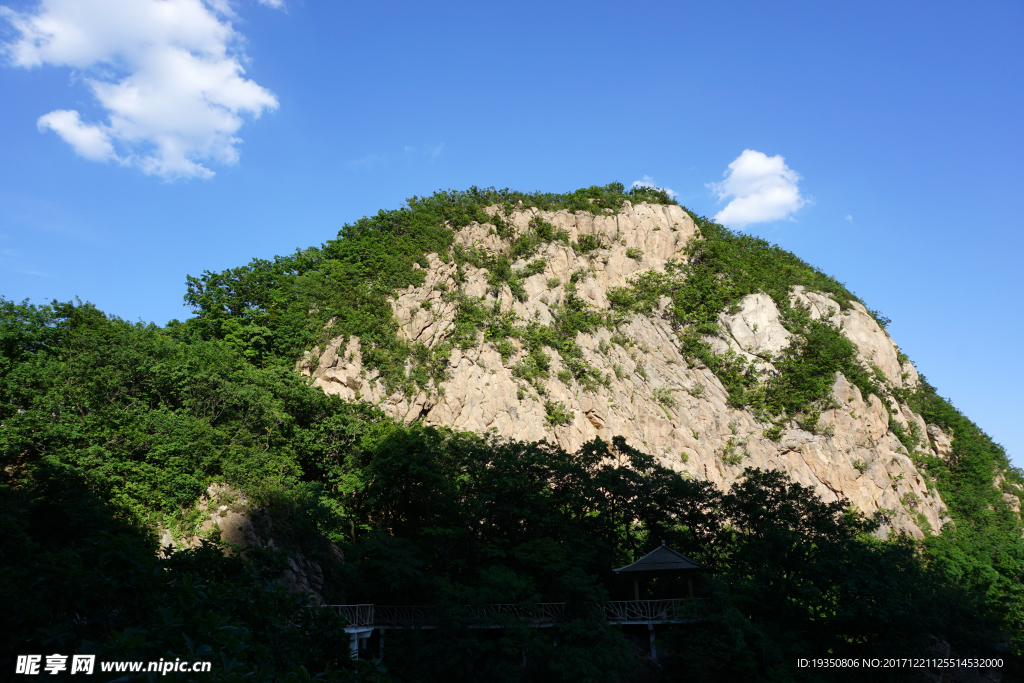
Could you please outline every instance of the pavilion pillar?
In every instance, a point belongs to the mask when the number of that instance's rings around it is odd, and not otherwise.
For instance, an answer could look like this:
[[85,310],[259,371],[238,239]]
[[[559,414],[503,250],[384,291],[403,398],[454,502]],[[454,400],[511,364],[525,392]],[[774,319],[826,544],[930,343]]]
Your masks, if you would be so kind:
[[655,632],[653,624],[648,624],[649,636],[649,642],[652,662],[657,662],[657,653],[655,643]]
[[694,597],[693,585],[692,576],[692,571],[687,573],[687,580],[689,597],[691,598]]
[[639,582],[637,577],[635,575],[633,581],[634,586],[634,590],[635,600],[638,601],[640,600]]

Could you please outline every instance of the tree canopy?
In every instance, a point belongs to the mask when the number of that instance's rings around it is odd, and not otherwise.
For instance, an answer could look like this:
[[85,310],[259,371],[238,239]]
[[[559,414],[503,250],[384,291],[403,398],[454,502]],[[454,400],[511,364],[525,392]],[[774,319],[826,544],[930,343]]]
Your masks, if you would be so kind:
[[[375,680],[417,681],[738,680],[863,680],[855,671],[799,669],[797,658],[922,656],[934,636],[965,652],[996,653],[1019,667],[1024,609],[1024,554],[1020,518],[1007,504],[1000,482],[1017,477],[1001,448],[924,381],[916,391],[897,397],[954,436],[951,457],[943,461],[914,451],[921,435],[898,433],[949,505],[953,523],[920,543],[906,537],[876,538],[878,524],[840,502],[829,503],[781,473],[750,470],[728,490],[687,478],[619,439],[589,442],[573,454],[554,446],[393,422],[373,405],[326,396],[293,371],[294,362],[333,317],[334,333],[360,334],[379,367],[432,362],[431,357],[397,339],[386,295],[423,277],[414,266],[430,249],[451,256],[451,226],[465,225],[490,204],[616,211],[627,198],[671,201],[663,196],[613,185],[558,196],[478,189],[411,199],[405,208],[359,221],[319,248],[189,280],[187,298],[198,316],[161,327],[124,321],[82,302],[18,303],[0,299],[0,584],[5,652],[97,652],[117,660],[208,656],[216,662],[212,680]],[[350,662],[342,620],[280,584],[288,553],[255,549],[226,553],[214,536],[195,549],[160,555],[155,532],[166,527],[177,537],[196,535],[204,515],[194,505],[211,484],[229,484],[278,521],[278,532],[315,561],[328,540],[344,551],[345,565],[324,562],[326,602],[426,605],[447,628],[389,634],[385,674],[376,664]],[[612,572],[663,542],[715,569],[697,587],[710,606],[707,621],[660,633],[664,667],[652,667],[637,643],[590,608],[597,602],[632,597],[632,585]],[[789,254],[706,223],[707,244],[686,289],[672,289],[674,312],[684,329],[710,323],[708,316],[759,287],[775,296],[793,277],[845,299],[853,294]],[[791,315],[808,342],[780,363],[782,384],[757,390],[727,359],[712,368],[727,380],[736,402],[794,416],[820,397],[820,377],[838,370],[859,378],[837,332]],[[550,631],[507,621],[494,630],[472,629],[452,605],[565,602],[566,616]],[[571,362],[575,333],[606,321],[569,302],[554,329],[526,328],[534,379],[545,373],[542,346],[558,347]],[[619,311],[642,311],[668,281],[639,282],[613,300]],[[645,584],[648,595],[671,593],[679,587],[660,577]],[[538,222],[529,239],[558,239]],[[913,678],[914,672],[891,670],[890,679]],[[477,331],[469,305],[462,324]]]

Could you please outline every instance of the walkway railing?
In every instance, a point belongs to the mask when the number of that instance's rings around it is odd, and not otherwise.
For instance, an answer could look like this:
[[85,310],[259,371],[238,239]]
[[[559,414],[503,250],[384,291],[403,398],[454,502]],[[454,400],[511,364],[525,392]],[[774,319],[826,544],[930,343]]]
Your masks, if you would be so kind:
[[[593,605],[603,611],[606,621],[615,624],[655,624],[696,622],[706,617],[708,600],[699,598],[680,598],[682,599],[616,601]],[[334,610],[348,622],[350,628],[427,628],[433,626],[436,616],[428,606],[381,606],[369,604],[354,605],[330,605]],[[567,603],[540,603],[535,605],[495,604],[476,606],[457,606],[450,614],[454,617],[475,620],[483,627],[497,627],[502,620],[493,617],[502,616],[537,627],[550,626],[564,617]]]
[[373,627],[375,620],[375,605],[371,604],[357,604],[353,605],[328,605],[348,623],[350,627]]
[[708,600],[697,598],[608,602],[604,606],[605,617],[609,622],[618,624],[641,623],[682,623],[702,620],[706,616]]

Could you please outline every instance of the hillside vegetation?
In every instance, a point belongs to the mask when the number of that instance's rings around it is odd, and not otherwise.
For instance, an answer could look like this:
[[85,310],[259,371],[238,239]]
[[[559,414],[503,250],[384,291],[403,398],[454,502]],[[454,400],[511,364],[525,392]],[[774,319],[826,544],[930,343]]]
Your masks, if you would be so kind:
[[[574,293],[586,272],[569,281],[550,324],[522,320],[453,289],[442,293],[458,312],[444,343],[429,345],[402,338],[389,301],[397,291],[422,284],[431,253],[458,269],[486,269],[489,287],[524,297],[523,280],[544,271],[536,254],[555,241],[583,254],[603,247],[580,236],[574,240],[541,218],[518,232],[505,219],[524,207],[612,215],[628,203],[674,203],[661,191],[612,184],[560,195],[489,189],[439,193],[343,227],[336,239],[294,254],[188,279],[186,301],[197,315],[162,327],[129,323],[87,304],[58,301],[43,306],[0,300],[0,555],[6,580],[0,588],[5,652],[96,652],[109,659],[212,658],[215,672],[202,680],[308,680],[486,680],[864,680],[860,672],[798,669],[797,658],[927,656],[936,637],[960,652],[1002,656],[1011,670],[1024,652],[1024,528],[1014,506],[1024,483],[1001,448],[922,379],[913,389],[894,387],[857,359],[856,350],[832,319],[813,317],[789,298],[794,285],[827,294],[843,308],[860,301],[845,286],[777,247],[693,215],[699,232],[682,259],[614,291],[608,310],[596,310]],[[493,343],[529,390],[541,392],[553,377],[549,354],[556,351],[569,380],[584,392],[614,380],[589,363],[577,335],[600,328],[615,334],[629,318],[656,313],[670,318],[684,357],[716,374],[733,405],[758,415],[769,438],[796,423],[814,431],[838,371],[864,395],[905,404],[953,437],[945,458],[918,447],[928,437],[890,417],[890,428],[948,507],[951,520],[920,540],[894,534],[880,541],[881,520],[821,496],[782,473],[747,468],[727,489],[687,477],[620,438],[589,441],[577,450],[395,421],[373,404],[328,396],[295,372],[296,361],[334,337],[359,337],[363,362],[394,393],[438,392],[454,351]],[[204,516],[196,504],[211,484],[227,483],[275,520],[275,537],[326,567],[326,603],[428,604],[449,628],[401,634],[389,640],[386,667],[348,661],[343,623],[305,594],[289,594],[276,582],[288,565],[286,552],[250,547],[241,554],[219,552],[215,533],[196,548],[158,556],[157,530],[167,527],[178,540],[198,535]],[[673,655],[660,670],[646,661],[644,651],[587,607],[597,601],[628,598],[631,589],[610,572],[664,542],[717,569],[699,587],[713,605],[708,621],[667,634],[663,646]],[[740,354],[714,350],[720,315],[754,292],[772,297],[792,338],[767,374]],[[516,627],[484,632],[459,621],[452,604],[567,602],[573,607],[554,631]],[[499,254],[456,243],[456,231],[473,223],[489,224],[511,250]],[[325,538],[341,548],[344,565],[323,556]],[[914,671],[891,670],[878,678],[916,680]],[[552,401],[550,421],[568,419]]]

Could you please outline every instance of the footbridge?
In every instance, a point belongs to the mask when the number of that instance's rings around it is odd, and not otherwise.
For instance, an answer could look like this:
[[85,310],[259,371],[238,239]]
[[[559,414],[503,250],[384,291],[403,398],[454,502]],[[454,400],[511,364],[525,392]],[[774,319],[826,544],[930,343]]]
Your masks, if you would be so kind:
[[[432,629],[457,623],[469,628],[480,629],[504,628],[514,624],[537,628],[551,627],[566,619],[568,603],[558,603],[466,605],[460,606],[388,606],[371,604],[327,605],[347,622],[346,632],[350,634],[353,657],[357,656],[375,630],[382,636],[386,629]],[[676,599],[615,601],[590,605],[610,624],[623,626],[632,625],[646,625],[650,633],[652,656],[656,656],[653,646],[654,625],[692,623],[702,621],[707,613],[708,603],[707,598],[680,598]]]

